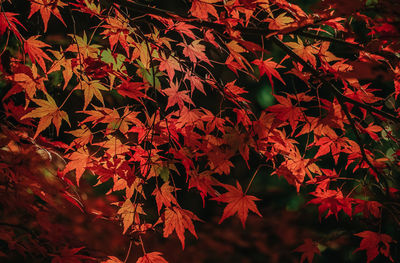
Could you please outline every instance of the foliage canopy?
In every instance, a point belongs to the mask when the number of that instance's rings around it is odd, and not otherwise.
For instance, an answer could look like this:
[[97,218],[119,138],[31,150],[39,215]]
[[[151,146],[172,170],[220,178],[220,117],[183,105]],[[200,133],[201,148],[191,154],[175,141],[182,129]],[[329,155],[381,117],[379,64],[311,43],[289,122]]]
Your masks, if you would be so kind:
[[[322,1],[308,7],[296,1],[276,0],[195,0],[179,2],[180,8],[162,1],[102,0],[32,0],[26,1],[2,0],[0,17],[2,120],[0,138],[0,205],[3,212],[0,216],[0,257],[40,259],[55,262],[128,262],[133,245],[140,245],[142,253],[136,262],[167,262],[168,255],[146,249],[143,239],[147,233],[157,231],[165,238],[176,235],[184,249],[188,233],[197,238],[196,225],[208,218],[196,215],[196,209],[187,205],[186,199],[194,193],[201,198],[204,207],[215,201],[222,206],[219,223],[223,224],[231,217],[238,217],[244,229],[249,213],[263,217],[260,198],[251,192],[258,177],[276,176],[284,178],[294,191],[308,200],[304,209],[314,205],[322,225],[333,217],[335,222],[352,220],[356,226],[352,230],[328,235],[308,236],[292,250],[301,254],[300,262],[312,262],[316,254],[323,259],[325,249],[341,237],[360,242],[351,252],[365,251],[366,262],[400,260],[400,251],[396,245],[400,219],[399,187],[400,55],[398,2],[387,0],[365,1]],[[128,239],[129,247],[124,260],[97,250],[78,236],[90,234],[81,228],[72,228],[73,224],[94,221],[113,222]],[[249,83],[257,81],[267,83],[276,102],[263,109],[256,105]],[[238,166],[246,166],[249,175],[233,173]],[[103,188],[105,193],[93,192],[93,185]]]

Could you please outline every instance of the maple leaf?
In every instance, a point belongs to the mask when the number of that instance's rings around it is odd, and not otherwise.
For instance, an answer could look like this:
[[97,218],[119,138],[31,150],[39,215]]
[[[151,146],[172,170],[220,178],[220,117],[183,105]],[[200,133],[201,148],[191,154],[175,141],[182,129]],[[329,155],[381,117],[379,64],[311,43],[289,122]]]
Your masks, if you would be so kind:
[[212,4],[220,1],[222,0],[192,0],[192,5],[189,11],[192,15],[200,19],[204,20],[208,20],[208,16],[209,14],[217,18],[218,18],[218,14],[215,8]]
[[308,166],[313,164],[310,164],[310,160],[302,158],[302,157],[298,151],[294,151],[289,153],[286,161],[284,161],[274,173],[280,176],[284,176],[288,183],[295,186],[298,193],[301,185],[303,183],[306,173],[310,174],[307,170]]
[[225,93],[228,97],[228,99],[233,100],[231,101],[235,103],[239,102],[250,103],[250,101],[244,98],[242,94],[246,94],[249,92],[244,89],[236,85],[236,80],[226,83],[224,91]]
[[95,258],[83,255],[76,254],[78,253],[78,252],[84,248],[85,247],[73,248],[69,249],[68,247],[65,247],[60,251],[61,255],[55,255],[52,260],[51,263],[56,263],[75,262],[82,262],[82,260],[86,260],[84,261],[91,260],[95,260]]
[[141,91],[147,88],[147,84],[143,82],[132,82],[127,79],[123,79],[121,84],[117,87],[117,91],[120,95],[128,97],[140,102],[142,98],[149,98]]
[[77,150],[67,155],[66,154],[66,158],[70,160],[66,165],[62,172],[64,175],[71,171],[75,170],[76,172],[76,180],[78,187],[80,179],[85,171],[86,167],[87,168],[91,158],[89,153],[86,147],[82,147]]
[[333,214],[335,215],[336,219],[338,219],[338,214],[342,209],[348,216],[352,217],[352,206],[353,200],[352,198],[344,197],[342,191],[338,189],[338,190],[323,189],[322,187],[318,187],[315,192],[309,193],[316,197],[308,202],[307,204],[319,204],[318,210],[319,212],[319,216],[320,220],[323,213],[327,210],[326,218]]
[[26,71],[22,70],[20,71],[22,72],[16,72],[13,76],[13,81],[17,83],[18,85],[24,89],[26,94],[29,99],[33,99],[34,95],[35,95],[37,90],[42,90],[40,91],[46,92],[46,89],[44,83],[44,78],[38,76],[37,71],[35,64],[33,64],[31,69],[27,68],[26,66]]
[[73,75],[72,63],[72,59],[66,59],[64,54],[62,52],[58,51],[50,50],[50,51],[56,58],[53,64],[50,68],[47,73],[48,74],[52,73],[52,72],[61,70],[61,65],[64,69],[62,72],[64,79],[64,84],[63,89],[65,89]]
[[104,107],[104,102],[103,97],[100,91],[103,90],[103,91],[107,91],[108,89],[98,80],[93,80],[89,81],[86,77],[83,77],[83,79],[78,87],[84,91],[84,106],[83,110],[86,110],[87,107],[91,101],[94,95],[102,104]]
[[183,34],[194,40],[196,39],[196,37],[192,31],[193,30],[198,28],[192,25],[183,22],[179,22],[174,25],[168,28],[167,30],[169,30],[173,29],[179,33],[182,37],[183,39]]
[[185,80],[189,80],[190,84],[191,94],[192,96],[195,89],[196,89],[203,93],[205,96],[206,94],[204,87],[203,80],[199,77],[195,75],[188,71],[187,71],[184,78]]
[[370,215],[374,216],[376,218],[380,218],[381,214],[381,210],[380,209],[382,206],[379,202],[375,201],[367,201],[359,199],[355,199],[354,202],[358,205],[356,205],[354,210],[354,214],[361,213],[363,213],[363,216],[366,218],[370,217]]
[[382,234],[370,231],[364,231],[354,235],[362,238],[360,245],[353,253],[362,250],[366,250],[367,256],[367,263],[371,262],[371,261],[377,257],[380,253],[389,258],[390,261],[394,262],[390,254],[390,243],[396,242],[387,234]]
[[79,129],[74,130],[65,132],[71,134],[77,138],[75,140],[74,138],[73,144],[80,146],[83,146],[92,142],[93,136],[92,132],[90,130],[86,125],[82,124]]
[[[70,45],[65,51],[80,53],[79,60],[81,60],[87,57],[91,57],[94,58],[98,57],[99,49],[102,46],[95,44],[90,44],[89,39],[88,40],[85,30],[83,33],[83,37],[76,35],[71,34],[69,35],[76,43]],[[83,63],[83,60],[79,62]]]
[[137,263],[168,263],[168,261],[167,261],[162,257],[162,253],[158,252],[152,252],[148,253],[145,253],[144,256],[139,258],[136,262]]
[[370,136],[373,140],[378,141],[379,141],[379,136],[375,133],[381,132],[383,130],[381,126],[375,125],[372,123],[370,123],[367,128],[362,128],[362,130]]
[[285,44],[293,49],[293,51],[305,61],[310,63],[315,69],[316,66],[316,59],[315,55],[318,54],[319,51],[315,46],[311,45],[307,45],[305,46],[300,38],[297,38],[297,42],[286,42]]
[[178,83],[170,82],[170,88],[163,89],[162,92],[166,95],[168,96],[168,103],[165,109],[166,110],[170,107],[174,106],[174,105],[178,104],[180,111],[184,106],[184,102],[188,103],[192,105],[194,105],[193,101],[191,99],[187,94],[190,91],[178,91],[179,87]]
[[123,220],[123,224],[124,228],[123,233],[124,235],[128,229],[133,223],[138,224],[140,223],[139,217],[139,213],[140,214],[146,215],[145,214],[140,203],[133,204],[130,200],[131,199],[127,199],[118,211],[118,214],[120,214]]
[[301,256],[300,263],[303,263],[307,258],[308,263],[312,263],[313,259],[315,254],[320,254],[320,251],[318,247],[318,244],[311,239],[310,238],[306,238],[304,241],[304,244],[296,248],[294,251],[297,252],[303,253]]
[[248,68],[252,68],[248,61],[241,53],[247,53],[247,50],[245,49],[240,45],[239,45],[238,41],[233,40],[226,44],[226,46],[229,50],[229,55],[225,63],[226,63],[229,68],[237,74],[237,69],[245,69],[247,64]]
[[108,259],[107,260],[100,262],[103,263],[123,263],[123,261],[122,261],[116,257],[112,256],[108,256]]
[[106,19],[107,25],[105,25],[101,26],[107,29],[100,33],[106,36],[103,38],[108,38],[110,45],[111,49],[113,50],[118,41],[124,49],[127,55],[129,55],[129,46],[128,42],[134,42],[129,35],[129,32],[128,27],[129,23],[127,19],[116,10],[115,9],[116,17],[107,17]]
[[259,68],[260,73],[260,77],[264,75],[265,74],[267,75],[270,82],[273,88],[273,84],[272,77],[273,76],[279,80],[284,84],[286,84],[285,83],[276,69],[281,68],[283,68],[283,66],[271,60],[273,59],[271,58],[268,59],[263,61],[264,60],[257,59],[251,62],[254,64],[258,66]]
[[152,195],[155,195],[157,206],[158,213],[160,213],[160,211],[163,205],[166,207],[171,207],[171,204],[179,205],[178,204],[175,198],[175,197],[170,193],[174,191],[174,187],[170,186],[168,182],[166,182],[160,187],[162,188],[157,188],[153,191]]
[[204,34],[204,40],[205,40],[210,43],[214,45],[216,48],[220,48],[219,44],[215,41],[215,38],[213,34],[211,29],[208,29]]
[[45,64],[44,59],[51,61],[52,59],[41,49],[45,47],[49,47],[51,46],[39,40],[36,39],[41,36],[37,35],[37,36],[33,36],[27,39],[24,43],[24,47],[25,53],[27,53],[32,62],[32,63],[37,62],[44,72],[46,72],[46,68]]
[[58,136],[62,120],[64,120],[70,125],[69,119],[67,113],[63,111],[61,111],[52,97],[46,93],[47,100],[37,99],[32,99],[33,102],[40,106],[40,107],[33,110],[27,114],[20,119],[31,118],[40,118],[40,119],[34,138],[38,136],[40,132],[47,128],[52,122],[56,128],[57,136]]
[[42,18],[44,25],[44,32],[46,32],[49,19],[51,14],[55,15],[66,27],[66,25],[58,9],[58,7],[63,7],[67,4],[65,4],[59,0],[54,1],[42,0],[34,0],[36,1],[31,1],[31,9],[29,15],[28,14],[28,19],[34,14],[38,11],[40,11],[40,14]]
[[94,143],[94,145],[96,145],[100,146],[104,148],[107,148],[106,153],[110,155],[111,156],[115,156],[122,155],[128,152],[129,152],[130,148],[129,146],[122,143],[120,139],[119,139],[114,136],[107,136],[107,138],[105,141],[97,143]]
[[197,238],[197,236],[192,220],[196,220],[201,221],[195,214],[190,211],[175,206],[171,208],[166,208],[163,215],[164,219],[164,224],[163,237],[167,237],[175,231],[181,243],[183,250],[185,245],[185,238],[184,233],[186,228],[189,232]]
[[26,28],[21,24],[17,18],[14,17],[18,15],[19,14],[8,12],[4,12],[2,9],[2,12],[0,14],[0,36],[1,36],[5,33],[6,29],[7,29],[11,30],[21,41],[21,36],[16,26],[17,24],[26,30]]
[[191,189],[191,188],[195,188],[199,191],[202,198],[203,204],[203,208],[205,204],[205,198],[207,195],[211,195],[213,197],[217,196],[218,192],[211,186],[218,185],[219,185],[219,183],[215,178],[211,176],[211,172],[205,171],[201,173],[200,174],[194,173],[190,176],[189,180],[189,184],[188,188]]
[[253,196],[247,195],[243,192],[241,187],[238,181],[236,183],[237,186],[225,185],[224,183],[223,187],[229,192],[227,192],[221,195],[211,199],[221,202],[229,203],[225,208],[222,216],[219,222],[220,225],[223,221],[227,218],[237,213],[243,227],[245,227],[245,223],[248,215],[249,210],[253,212],[262,217],[254,201],[261,200]]
[[183,47],[183,54],[188,57],[189,57],[190,61],[191,61],[196,64],[199,61],[203,61],[211,65],[205,53],[204,54],[205,48],[206,47],[199,42],[203,40],[198,39],[191,42],[189,45],[185,43],[179,43],[178,45]]
[[292,134],[293,134],[297,127],[298,123],[304,119],[303,113],[306,109],[303,107],[298,107],[292,104],[291,99],[278,95],[274,95],[274,96],[279,103],[280,104],[273,105],[267,108],[266,110],[274,113],[277,119],[283,122],[288,121],[292,129]]
[[274,18],[268,18],[263,21],[268,22],[269,22],[268,27],[269,29],[274,30],[280,30],[286,28],[284,27],[288,27],[288,25],[294,21],[294,19],[285,15],[288,13],[283,13]]
[[175,71],[180,71],[181,69],[181,67],[177,59],[175,58],[172,55],[168,57],[168,59],[161,57],[160,60],[159,70],[163,71],[167,71],[168,76],[171,82],[173,80],[175,73]]

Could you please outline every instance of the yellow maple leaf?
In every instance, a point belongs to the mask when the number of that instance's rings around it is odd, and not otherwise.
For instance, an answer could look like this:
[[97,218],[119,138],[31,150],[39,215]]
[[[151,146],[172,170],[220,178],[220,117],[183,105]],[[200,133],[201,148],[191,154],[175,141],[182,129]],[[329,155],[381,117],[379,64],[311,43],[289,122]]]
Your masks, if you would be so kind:
[[275,18],[268,18],[264,20],[267,22],[269,22],[268,28],[272,30],[279,30],[283,29],[289,25],[290,23],[294,22],[294,19],[285,15],[287,14],[286,12],[281,14]]
[[312,45],[304,45],[301,39],[299,38],[298,37],[297,42],[289,42],[285,43],[285,44],[293,49],[293,51],[305,61],[311,63],[311,64],[315,69],[317,63],[315,55],[319,52],[318,48]]
[[58,136],[62,120],[63,119],[70,125],[69,119],[67,113],[63,111],[61,111],[54,100],[50,95],[46,93],[47,100],[39,99],[32,99],[33,102],[40,106],[40,107],[33,110],[27,114],[20,119],[31,118],[40,118],[40,119],[34,138],[35,138],[52,123],[56,126],[57,136]]
[[145,214],[142,208],[141,204],[135,203],[137,204],[133,204],[130,200],[131,199],[127,199],[119,210],[118,209],[118,214],[120,214],[122,218],[123,222],[124,229],[123,233],[125,234],[125,233],[130,226],[134,223],[139,224],[140,222],[139,218],[139,214]]
[[81,83],[81,87],[84,92],[84,96],[85,100],[84,103],[84,107],[83,109],[85,110],[91,101],[94,95],[102,104],[104,107],[104,102],[103,97],[100,91],[100,90],[107,91],[108,89],[104,86],[103,86],[99,80],[93,80],[89,81],[84,77],[82,82]]

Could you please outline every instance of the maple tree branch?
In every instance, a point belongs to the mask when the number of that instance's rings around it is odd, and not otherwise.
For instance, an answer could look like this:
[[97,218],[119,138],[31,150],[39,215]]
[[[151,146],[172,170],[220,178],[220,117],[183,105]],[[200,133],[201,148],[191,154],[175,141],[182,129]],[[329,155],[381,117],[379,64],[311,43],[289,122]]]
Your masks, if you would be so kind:
[[337,38],[329,36],[325,36],[314,34],[310,32],[304,31],[299,31],[294,33],[309,38],[321,40],[331,42],[348,46],[354,49],[360,50],[365,48],[362,45],[354,43],[349,42],[342,39]]
[[[118,4],[131,10],[137,12],[147,14],[151,14],[166,18],[177,20],[182,20],[191,24],[198,27],[203,27],[213,29],[217,31],[223,32],[227,29],[226,25],[213,22],[200,20],[196,18],[192,18],[188,17],[184,14],[177,13],[176,11],[170,11],[149,6],[138,3],[125,0],[108,0],[108,2]],[[260,35],[264,36],[272,34],[279,31],[273,31],[267,28],[247,27],[237,26],[233,28],[233,29],[245,34]]]
[[381,110],[375,108],[371,106],[352,99],[348,97],[343,95],[333,84],[321,76],[319,72],[287,46],[281,41],[277,36],[272,37],[273,42],[283,50],[291,57],[296,61],[303,65],[305,70],[309,72],[326,86],[331,90],[335,97],[360,108],[363,108],[371,113],[374,113],[380,115],[385,118],[397,123],[400,123],[400,118],[396,117],[396,116]]
[[122,262],[124,263],[128,262],[128,261],[130,254],[133,242],[133,240],[130,240],[128,250],[124,261]]
[[[345,104],[346,101],[360,107],[367,109],[366,107],[373,109],[373,112],[377,113],[383,116],[389,115],[394,121],[399,122],[399,119],[394,116],[390,114],[376,109],[367,105],[351,99],[345,96],[331,83],[325,79],[321,77],[318,71],[314,68],[307,62],[287,46],[278,38],[275,35],[272,39],[279,47],[286,51],[288,55],[298,62],[302,64],[305,68],[308,71],[332,91],[333,95],[337,98],[340,105],[342,109],[350,123],[351,129],[354,131],[358,146],[359,145],[362,158],[375,173],[376,173],[378,177],[380,173],[377,169],[370,161],[367,157],[362,141],[357,129],[353,118],[352,117]],[[385,185],[385,188],[388,189],[388,184],[386,180],[383,176],[380,176]]]
[[[383,57],[389,60],[392,60],[399,61],[400,57],[395,54],[388,51],[382,50],[371,50],[371,47],[360,45],[362,44],[353,43],[337,38],[329,36],[323,36],[311,33],[312,32],[302,31],[291,32],[293,33],[304,37],[313,39],[326,41],[346,46],[355,50],[357,50],[366,51]],[[379,39],[384,39],[381,37],[379,37]]]

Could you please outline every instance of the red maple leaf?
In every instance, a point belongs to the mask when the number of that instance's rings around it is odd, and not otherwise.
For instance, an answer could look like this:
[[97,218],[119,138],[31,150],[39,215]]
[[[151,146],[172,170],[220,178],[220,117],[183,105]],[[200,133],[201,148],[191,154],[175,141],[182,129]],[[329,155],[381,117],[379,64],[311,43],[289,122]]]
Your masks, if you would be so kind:
[[363,238],[361,242],[359,247],[354,252],[362,250],[366,250],[367,256],[367,263],[371,262],[371,261],[377,257],[380,253],[389,258],[390,261],[394,262],[390,254],[390,247],[389,243],[395,242],[390,236],[386,234],[382,234],[370,231],[364,231],[354,235]]
[[325,189],[318,187],[315,192],[310,193],[316,197],[308,202],[308,204],[319,204],[318,210],[320,219],[323,213],[328,210],[326,218],[333,214],[338,218],[338,214],[342,209],[348,216],[352,217],[352,206],[353,200],[352,198],[344,197],[340,189],[336,190]]
[[233,186],[224,184],[223,187],[229,191],[221,195],[211,199],[218,201],[228,203],[224,210],[223,214],[219,222],[221,223],[227,218],[237,213],[240,220],[244,228],[245,226],[245,222],[247,218],[249,210],[253,212],[262,217],[254,201],[260,200],[253,196],[247,195],[244,193],[238,181],[237,186]]
[[283,66],[273,61],[270,61],[273,59],[271,58],[268,59],[263,61],[259,59],[258,59],[251,62],[259,67],[260,75],[260,77],[264,75],[265,74],[267,75],[272,86],[273,88],[273,84],[272,77],[273,76],[279,80],[284,84],[285,84],[284,80],[282,79],[280,75],[277,71],[276,69],[281,68],[283,68]]
[[82,255],[77,254],[78,252],[84,248],[85,247],[73,248],[69,249],[67,246],[60,251],[61,254],[59,255],[55,255],[52,260],[51,262],[54,263],[59,263],[72,262],[70,263],[77,262],[82,262],[82,260],[86,261],[87,260],[94,260],[96,259],[88,256]]
[[20,23],[18,19],[15,18],[16,14],[17,15],[19,14],[8,12],[1,12],[0,17],[0,36],[1,36],[5,33],[6,29],[8,29],[12,31],[18,38],[20,38],[20,34],[16,26],[16,24],[17,24],[22,27],[26,30],[24,26]]
[[179,207],[172,207],[172,209],[166,208],[163,215],[164,219],[164,226],[163,237],[167,237],[175,231],[182,245],[182,249],[184,249],[185,243],[185,238],[184,234],[186,228],[189,232],[197,238],[197,236],[192,220],[196,220],[201,221],[195,214],[190,211],[183,209]]
[[298,247],[293,251],[298,252],[299,252],[303,253],[300,260],[300,263],[303,263],[307,258],[308,262],[308,263],[312,263],[313,259],[315,254],[320,254],[320,251],[318,247],[318,244],[311,239],[310,238],[306,238],[304,241],[304,244]]
[[275,97],[279,103],[279,104],[268,107],[267,111],[269,111],[275,113],[277,119],[283,122],[288,121],[292,129],[293,134],[297,126],[298,122],[304,119],[303,115],[303,111],[306,109],[302,107],[298,107],[292,104],[291,100],[292,99],[283,97],[284,96],[275,95]]
[[356,205],[354,210],[354,214],[361,213],[363,213],[363,216],[366,218],[370,217],[370,215],[374,216],[376,218],[380,218],[381,214],[381,210],[380,209],[382,206],[379,202],[375,201],[367,201],[359,199],[354,199],[354,200],[357,205]]

